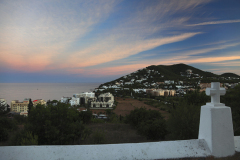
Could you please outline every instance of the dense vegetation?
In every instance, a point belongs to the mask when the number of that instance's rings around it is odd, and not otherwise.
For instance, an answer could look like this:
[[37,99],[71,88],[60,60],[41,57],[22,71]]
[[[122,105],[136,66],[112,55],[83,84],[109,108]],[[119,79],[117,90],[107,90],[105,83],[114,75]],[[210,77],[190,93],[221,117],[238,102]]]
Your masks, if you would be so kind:
[[9,136],[9,131],[15,131],[17,128],[16,122],[12,121],[10,121],[12,120],[4,117],[0,117],[0,142],[3,141],[4,141],[8,140]]
[[[206,96],[204,92],[194,91],[189,93],[182,97],[162,97],[159,99],[149,99],[148,104],[159,107],[160,101],[167,101],[166,110],[170,115],[166,121],[159,111],[153,110],[148,110],[144,108],[137,108],[133,110],[126,117],[118,116],[111,110],[107,110],[105,111],[108,116],[108,121],[97,119],[92,119],[92,112],[89,111],[85,112],[78,112],[76,108],[72,108],[67,104],[59,103],[55,106],[51,104],[47,106],[39,105],[30,108],[29,117],[24,117],[16,114],[13,119],[2,116],[0,118],[0,141],[3,142],[12,137],[7,145],[47,145],[82,144],[82,141],[90,136],[92,138],[88,142],[96,144],[107,142],[105,132],[99,130],[92,132],[86,127],[90,124],[103,123],[103,124],[107,123],[118,126],[124,122],[130,124],[135,128],[140,135],[145,137],[150,140],[173,140],[196,139],[198,138],[198,134],[200,115],[200,107],[210,101],[210,97]],[[234,88],[228,90],[225,96],[221,97],[221,102],[232,108],[233,125],[235,137],[240,135],[240,103],[238,102],[240,98],[240,84]],[[21,129],[16,130],[20,124]]]
[[175,104],[175,107],[171,110],[171,114],[169,119],[168,122],[168,129],[170,133],[168,138],[174,140],[197,139],[198,137],[199,126],[200,118],[200,109],[202,105],[203,105],[211,99],[207,96],[206,96],[204,92],[195,91],[189,93],[181,99],[180,100],[178,104]]
[[226,95],[224,95],[221,99],[222,103],[225,103],[225,105],[231,107],[233,121],[234,135],[236,136],[240,136],[240,102],[239,104],[240,96],[240,85],[237,85],[235,88],[227,90]]
[[57,145],[64,144],[73,144],[77,143],[81,139],[79,138],[84,138],[86,129],[83,123],[89,123],[90,119],[91,119],[92,113],[90,112],[78,112],[75,108],[71,108],[68,104],[60,103],[59,102],[56,106],[52,105],[50,105],[47,107],[41,105],[37,105],[37,106],[32,108],[30,113],[28,117],[28,125],[26,126],[26,130],[31,131],[33,135],[37,135],[38,137],[38,143],[41,145],[46,144],[53,144]]
[[87,137],[90,133],[85,124],[89,123],[92,117],[92,112],[88,111],[84,112],[78,112],[76,108],[71,108],[69,104],[59,103],[56,106],[52,105],[48,105],[47,107],[43,105],[37,105],[36,107],[32,107],[30,102],[29,104],[30,110],[28,117],[24,117],[19,115],[15,115],[13,119],[5,117],[1,117],[0,122],[0,141],[6,141],[8,138],[8,131],[15,129],[17,124],[23,124],[24,128],[15,133],[12,140],[10,145],[54,145],[75,144],[79,144],[81,140]]
[[129,123],[138,130],[139,134],[146,136],[149,139],[153,140],[157,140],[164,139],[167,133],[166,126],[166,122],[162,116],[161,113],[155,110],[147,110],[144,108],[135,108],[126,118],[126,123]]

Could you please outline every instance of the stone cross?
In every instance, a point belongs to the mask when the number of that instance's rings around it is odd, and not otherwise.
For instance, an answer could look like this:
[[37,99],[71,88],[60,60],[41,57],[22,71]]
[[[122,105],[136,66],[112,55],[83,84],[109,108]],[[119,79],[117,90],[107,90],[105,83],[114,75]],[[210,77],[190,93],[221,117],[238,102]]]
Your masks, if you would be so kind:
[[211,84],[211,88],[207,88],[206,91],[206,95],[210,95],[211,97],[211,103],[207,103],[207,105],[216,106],[225,106],[224,104],[220,103],[220,97],[221,95],[225,95],[226,92],[225,88],[220,88],[220,83],[218,82],[212,82]]

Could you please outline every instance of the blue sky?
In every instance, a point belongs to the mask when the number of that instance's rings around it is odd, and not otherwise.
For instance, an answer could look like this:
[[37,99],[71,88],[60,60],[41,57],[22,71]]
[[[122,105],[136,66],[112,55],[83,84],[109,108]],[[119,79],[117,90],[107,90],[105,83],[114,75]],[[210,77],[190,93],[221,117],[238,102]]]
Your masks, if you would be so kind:
[[144,0],[88,1],[59,1],[51,0],[30,1],[20,0],[14,1],[1,0],[0,5],[0,82],[106,82],[127,74],[150,65],[170,65],[180,63],[184,63],[196,67],[205,71],[209,71],[217,74],[221,74],[227,72],[232,72],[240,75],[240,0],[225,1],[217,0],[168,0],[148,1]]

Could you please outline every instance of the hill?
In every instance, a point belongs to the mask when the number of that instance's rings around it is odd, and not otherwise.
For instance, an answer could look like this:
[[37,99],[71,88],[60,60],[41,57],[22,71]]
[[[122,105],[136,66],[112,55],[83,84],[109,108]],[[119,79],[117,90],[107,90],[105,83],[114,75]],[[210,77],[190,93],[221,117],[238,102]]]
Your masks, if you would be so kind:
[[[181,81],[189,79],[189,77],[200,77],[204,78],[213,77],[217,77],[219,76],[210,72],[203,71],[199,69],[193,67],[182,63],[178,64],[170,65],[152,65],[142,69],[136,71],[125,76],[119,78],[115,80],[101,85],[101,86],[104,85],[113,84],[113,82],[117,82],[121,81],[121,80],[125,82],[130,81],[133,79],[137,80],[138,79],[143,79],[143,82],[160,82],[166,80],[181,80]],[[191,74],[190,74],[185,71],[190,70],[191,70]]]
[[[196,87],[201,83],[209,83],[214,81],[218,81],[222,83],[238,83],[239,81],[240,76],[237,75],[233,73],[225,73],[221,75],[218,75],[210,72],[204,71],[186,64],[180,63],[181,64],[167,65],[152,65],[142,69],[140,69],[127,75],[121,77],[117,79],[100,85],[99,88],[104,88],[104,87],[109,89],[118,88],[140,88],[163,87],[171,89],[172,89],[177,86],[170,86],[170,88],[166,86],[159,86],[159,84],[163,84],[160,82],[163,82],[170,85],[172,84],[177,85],[183,84],[186,86],[191,86]],[[169,82],[164,82],[169,79]],[[158,84],[157,86],[154,84]]]
[[240,78],[240,76],[236,74],[232,73],[226,73],[219,75],[222,77],[235,77]]

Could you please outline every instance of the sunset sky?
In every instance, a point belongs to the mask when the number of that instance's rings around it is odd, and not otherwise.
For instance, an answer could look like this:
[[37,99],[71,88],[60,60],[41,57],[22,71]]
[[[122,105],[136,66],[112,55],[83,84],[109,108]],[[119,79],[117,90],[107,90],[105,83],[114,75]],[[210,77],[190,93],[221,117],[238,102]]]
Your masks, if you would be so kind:
[[170,65],[180,63],[184,63],[200,69],[218,74],[228,72],[232,72],[240,75],[240,1],[238,0],[163,0],[154,1],[140,0],[101,0],[66,1],[56,0],[0,0],[0,82],[103,82],[110,81],[150,65]]

